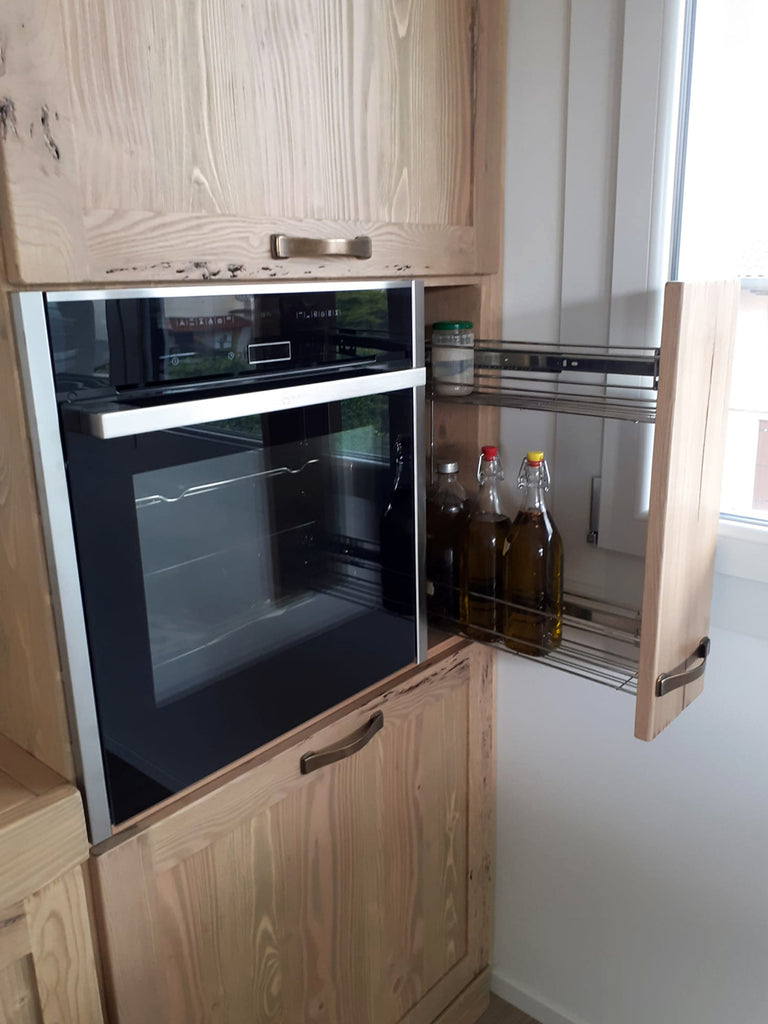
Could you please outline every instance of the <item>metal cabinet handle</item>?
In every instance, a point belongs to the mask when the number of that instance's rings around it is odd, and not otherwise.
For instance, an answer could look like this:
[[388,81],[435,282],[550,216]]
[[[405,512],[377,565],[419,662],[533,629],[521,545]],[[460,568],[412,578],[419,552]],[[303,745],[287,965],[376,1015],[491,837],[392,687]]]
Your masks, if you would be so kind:
[[660,697],[688,684],[701,676],[704,672],[711,645],[709,637],[703,637],[691,656],[669,673],[661,673],[658,677],[656,683],[656,696]]
[[280,234],[271,235],[271,248],[273,258],[280,259],[295,257],[307,257],[312,258],[338,256],[351,257],[359,259],[370,259],[372,255],[372,245],[371,238],[367,236],[358,236],[351,239],[332,239],[293,237]]
[[372,717],[369,722],[361,727],[348,737],[336,744],[317,752],[310,752],[303,755],[300,760],[300,773],[305,774],[350,756],[358,751],[368,744],[375,734],[383,728],[383,712],[379,710]]

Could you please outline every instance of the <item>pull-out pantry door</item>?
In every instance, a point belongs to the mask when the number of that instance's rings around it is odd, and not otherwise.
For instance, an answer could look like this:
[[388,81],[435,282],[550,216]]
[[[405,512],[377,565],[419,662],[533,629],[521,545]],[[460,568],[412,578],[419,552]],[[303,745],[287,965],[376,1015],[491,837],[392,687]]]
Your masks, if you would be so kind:
[[700,283],[689,284],[674,282],[666,285],[643,595],[635,735],[650,741],[702,692],[709,623],[731,361],[739,289],[736,282]]

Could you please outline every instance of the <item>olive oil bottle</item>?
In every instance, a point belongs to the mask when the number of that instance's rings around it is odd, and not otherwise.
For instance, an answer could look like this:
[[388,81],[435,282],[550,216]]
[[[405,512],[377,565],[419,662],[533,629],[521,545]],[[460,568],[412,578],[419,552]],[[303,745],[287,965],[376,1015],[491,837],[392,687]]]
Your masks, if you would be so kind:
[[511,525],[505,567],[505,644],[514,651],[541,657],[558,646],[562,635],[563,546],[560,534],[546,506],[544,495],[549,490],[550,476],[542,452],[530,451],[522,462],[517,484],[524,493],[521,506]]
[[426,502],[426,580],[427,606],[431,622],[455,625],[460,620],[460,596],[461,570],[464,554],[467,520],[467,494],[458,480],[458,463],[454,461],[442,461],[437,464],[437,482],[427,495]]
[[480,640],[498,639],[503,629],[504,565],[511,520],[502,507],[498,492],[498,483],[504,478],[496,446],[483,446],[478,466],[479,492],[470,505],[466,539],[461,597],[461,619],[464,633]]

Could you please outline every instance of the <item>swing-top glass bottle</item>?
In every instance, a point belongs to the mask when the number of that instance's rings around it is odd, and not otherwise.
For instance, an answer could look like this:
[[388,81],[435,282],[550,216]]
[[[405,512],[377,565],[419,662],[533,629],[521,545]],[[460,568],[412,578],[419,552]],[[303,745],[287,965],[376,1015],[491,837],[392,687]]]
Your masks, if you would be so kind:
[[503,606],[504,566],[506,543],[512,521],[502,506],[498,491],[498,483],[504,478],[501,463],[496,446],[483,446],[478,465],[479,491],[470,505],[466,536],[466,542],[461,599],[462,624],[466,634],[480,640],[498,640],[503,628]]
[[563,583],[563,547],[560,535],[544,500],[550,485],[549,471],[542,452],[530,451],[521,463],[517,486],[524,492],[521,506],[511,525],[505,562],[505,610],[503,631],[506,645],[515,651],[534,656],[543,656],[558,646],[562,637]]

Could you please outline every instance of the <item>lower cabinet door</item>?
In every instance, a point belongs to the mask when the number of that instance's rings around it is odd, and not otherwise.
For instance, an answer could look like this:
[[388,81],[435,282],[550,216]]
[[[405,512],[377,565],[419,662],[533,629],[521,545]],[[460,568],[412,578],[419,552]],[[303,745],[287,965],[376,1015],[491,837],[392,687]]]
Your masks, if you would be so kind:
[[[0,1023],[11,1024],[102,1024],[103,1019],[83,868],[79,865],[36,892],[9,906],[0,906]],[[37,850],[23,853],[33,860]]]
[[108,998],[114,1024],[214,1022],[326,1022],[330,1024],[420,1024],[434,1020],[488,963],[493,839],[493,654],[466,643],[445,656],[401,675],[390,689],[285,747],[260,764],[242,769],[186,803],[174,805],[127,836],[103,843],[92,860]]

